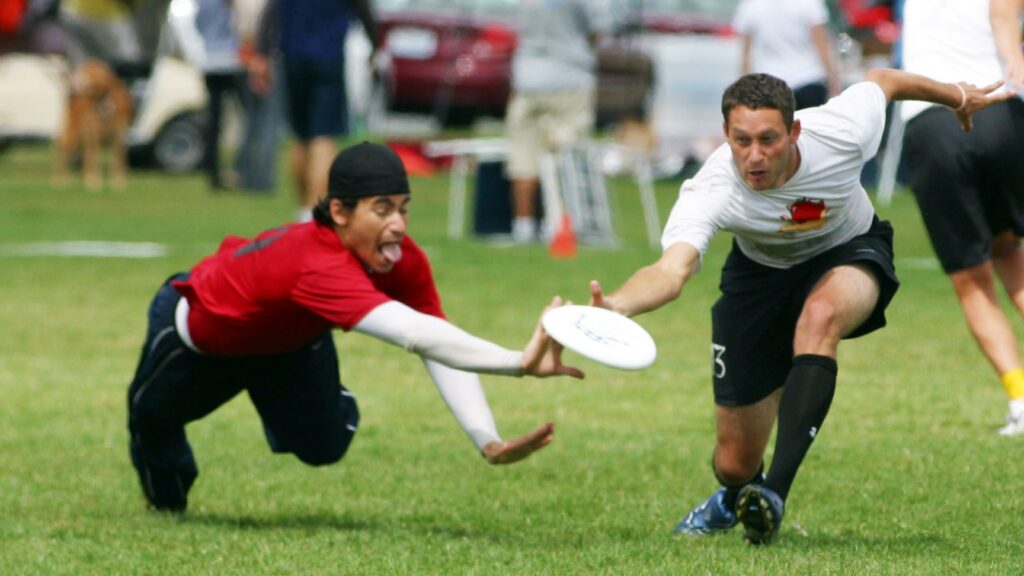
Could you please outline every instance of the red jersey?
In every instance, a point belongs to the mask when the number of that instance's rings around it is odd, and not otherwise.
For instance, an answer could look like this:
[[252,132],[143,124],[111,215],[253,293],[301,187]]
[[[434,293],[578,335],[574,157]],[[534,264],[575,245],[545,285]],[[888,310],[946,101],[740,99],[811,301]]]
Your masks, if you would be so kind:
[[318,335],[336,326],[348,331],[375,307],[391,300],[397,300],[420,312],[445,318],[426,254],[407,235],[402,242],[403,257],[385,274],[369,273],[356,257],[347,250],[332,227],[308,222],[265,231],[253,239],[230,236],[223,241],[217,253],[206,258],[193,269],[188,280],[173,283],[174,288],[188,300],[190,307],[188,326],[193,343],[204,352],[221,356],[264,355],[280,354],[298,349]]

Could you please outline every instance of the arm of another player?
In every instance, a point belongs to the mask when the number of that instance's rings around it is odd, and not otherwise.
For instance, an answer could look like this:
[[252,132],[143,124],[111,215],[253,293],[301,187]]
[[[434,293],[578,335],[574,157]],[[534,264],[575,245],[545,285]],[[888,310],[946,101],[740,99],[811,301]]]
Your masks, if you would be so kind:
[[752,44],[753,40],[750,33],[743,33],[741,36],[741,57],[740,76],[745,75],[750,73],[752,69],[751,59],[752,51]]
[[951,83],[940,82],[924,76],[893,69],[876,68],[868,71],[865,80],[879,84],[888,101],[901,100],[920,100],[944,105],[954,110],[965,131],[971,131],[973,114],[989,105],[1015,97],[1012,92],[993,93],[1003,85],[1002,79],[982,87],[976,87],[965,82]]
[[598,281],[591,281],[590,288],[592,305],[609,309],[628,316],[633,316],[656,309],[669,302],[678,298],[685,284],[698,269],[700,261],[700,252],[693,246],[684,242],[677,242],[664,251],[658,261],[638,270],[618,289],[610,295],[604,295]]
[[997,50],[1006,67],[1005,80],[1009,91],[1016,93],[1024,86],[1024,52],[1021,45],[1022,38],[1021,21],[1021,16],[1024,11],[1024,0],[991,0],[990,4],[989,17]]
[[818,24],[811,27],[811,35],[813,43],[824,68],[826,72],[828,94],[830,98],[840,93],[842,89],[841,81],[837,64],[835,58],[829,31],[825,24]]

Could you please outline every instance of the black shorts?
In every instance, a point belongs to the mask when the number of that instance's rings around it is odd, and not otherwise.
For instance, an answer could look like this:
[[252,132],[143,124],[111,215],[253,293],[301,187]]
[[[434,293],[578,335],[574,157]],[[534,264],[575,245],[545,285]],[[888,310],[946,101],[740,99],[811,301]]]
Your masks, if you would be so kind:
[[291,56],[285,56],[282,63],[286,81],[287,108],[290,125],[296,138],[302,141],[308,141],[320,137],[336,138],[348,134],[348,109],[344,69],[344,60],[340,58],[316,59]]
[[983,264],[991,259],[993,237],[1010,230],[1018,236],[1024,235],[1024,101],[1013,99],[984,108],[974,115],[972,132],[964,133],[954,113],[943,107],[930,107],[908,123],[905,134],[904,158],[910,174],[910,181],[935,252],[946,274]]
[[745,256],[735,243],[723,268],[720,288],[723,294],[712,308],[712,368],[715,403],[726,406],[745,406],[761,400],[783,385],[791,367],[795,328],[806,298],[819,279],[828,271],[838,266],[858,262],[867,263],[880,282],[880,295],[872,315],[845,338],[856,338],[886,325],[885,310],[899,286],[894,270],[892,243],[893,231],[890,223],[875,218],[868,232],[796,266],[786,269],[773,268],[759,264]]
[[828,100],[828,90],[826,84],[823,82],[814,82],[794,88],[794,93],[796,108],[798,110],[824,105]]

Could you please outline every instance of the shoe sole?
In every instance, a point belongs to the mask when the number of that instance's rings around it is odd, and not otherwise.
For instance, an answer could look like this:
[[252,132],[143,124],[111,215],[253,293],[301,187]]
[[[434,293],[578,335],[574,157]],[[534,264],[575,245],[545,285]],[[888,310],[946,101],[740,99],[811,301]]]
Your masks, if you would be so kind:
[[769,502],[760,492],[749,490],[741,494],[737,502],[737,517],[743,525],[745,531],[744,540],[749,544],[756,545],[769,544],[774,538],[779,529],[771,512]]

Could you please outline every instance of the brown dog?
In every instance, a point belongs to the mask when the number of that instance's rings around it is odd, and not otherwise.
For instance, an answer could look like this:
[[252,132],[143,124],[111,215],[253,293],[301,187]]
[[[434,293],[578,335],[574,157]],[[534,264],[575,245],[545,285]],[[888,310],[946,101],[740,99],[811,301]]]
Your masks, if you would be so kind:
[[99,155],[104,145],[108,146],[112,155],[111,182],[115,188],[124,188],[127,180],[127,152],[126,143],[133,116],[133,102],[125,85],[108,66],[98,60],[88,60],[77,67],[71,72],[67,113],[64,129],[57,139],[54,174],[55,184],[62,185],[67,182],[69,164],[74,153],[81,149],[84,181],[87,188],[94,190],[100,188],[102,183]]

